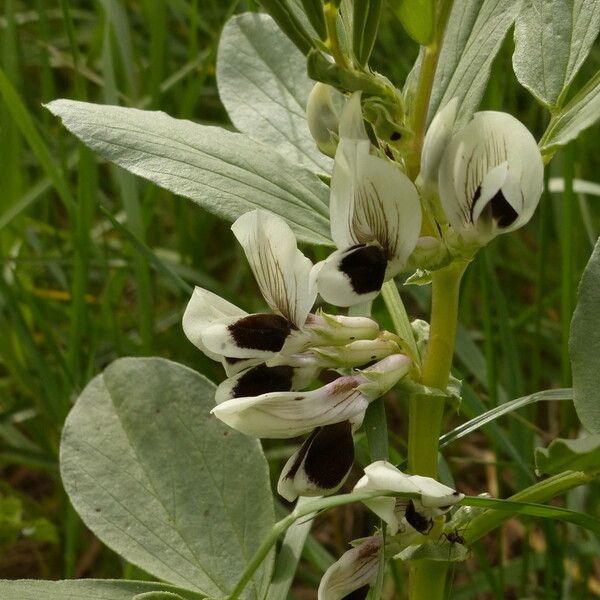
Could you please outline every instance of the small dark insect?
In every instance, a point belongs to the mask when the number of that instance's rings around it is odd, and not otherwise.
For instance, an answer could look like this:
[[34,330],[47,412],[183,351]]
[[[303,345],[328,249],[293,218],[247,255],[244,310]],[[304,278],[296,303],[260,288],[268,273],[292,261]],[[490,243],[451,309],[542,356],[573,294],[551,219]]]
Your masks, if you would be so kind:
[[455,530],[448,533],[444,533],[442,534],[449,543],[452,544],[457,543],[462,545],[466,545],[466,541],[464,537],[460,534],[458,530]]

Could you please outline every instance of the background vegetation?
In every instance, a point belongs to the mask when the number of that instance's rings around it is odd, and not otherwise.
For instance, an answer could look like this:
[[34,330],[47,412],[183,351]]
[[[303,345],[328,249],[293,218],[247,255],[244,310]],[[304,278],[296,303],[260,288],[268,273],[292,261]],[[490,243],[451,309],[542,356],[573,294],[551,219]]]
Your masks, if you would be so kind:
[[[231,13],[257,9],[255,3],[235,0],[4,0],[0,5],[0,574],[1,578],[47,578],[144,576],[104,547],[82,525],[66,499],[58,474],[58,446],[63,418],[88,380],[118,356],[158,355],[187,364],[218,382],[223,374],[185,339],[179,322],[193,284],[207,287],[251,312],[261,308],[253,279],[227,225],[195,205],[104,163],[78,143],[41,105],[59,97],[162,110],[176,117],[228,126],[215,88],[215,61],[220,30]],[[500,403],[539,389],[569,386],[568,333],[578,280],[600,231],[600,185],[581,194],[579,179],[597,181],[600,163],[595,126],[559,154],[548,170],[549,187],[532,222],[524,231],[498,238],[480,254],[465,278],[457,353],[458,374],[468,385],[456,423]],[[455,582],[451,598],[582,598],[600,596],[599,541],[574,528],[511,520],[498,535],[474,547],[467,573]],[[459,489],[471,495],[485,491],[504,497],[533,478],[533,448],[557,436],[576,437],[578,424],[570,403],[544,401],[475,433],[449,449]],[[316,525],[293,591],[297,598],[313,598],[313,586],[329,563],[345,549],[345,540],[367,534],[367,515],[357,506],[329,514]],[[508,38],[495,64],[484,107],[514,113],[540,137],[547,117],[517,83],[511,70],[512,39]],[[385,14],[372,63],[400,86],[418,52],[390,12]],[[397,458],[403,454],[406,416],[403,397],[387,397],[388,416],[396,433],[391,440]],[[565,504],[598,515],[598,485],[570,493]],[[411,285],[404,294],[413,317],[425,316],[429,289]],[[291,448],[279,442],[265,444],[276,474]],[[577,79],[585,81],[600,67],[600,48],[596,46]]]

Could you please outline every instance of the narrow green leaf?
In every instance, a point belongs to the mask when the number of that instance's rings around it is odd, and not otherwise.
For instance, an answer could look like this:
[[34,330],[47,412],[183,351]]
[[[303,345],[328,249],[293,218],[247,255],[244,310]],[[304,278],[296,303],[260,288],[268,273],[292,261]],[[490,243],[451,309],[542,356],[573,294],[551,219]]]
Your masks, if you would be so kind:
[[[278,555],[273,577],[267,595],[268,600],[286,600],[298,566],[303,549],[313,523],[313,518],[306,518],[306,519],[298,521],[288,529],[285,535],[280,549]],[[296,506],[300,506],[310,500],[308,497],[300,497]]]
[[394,9],[396,14],[406,31],[415,41],[424,46],[429,44],[433,40],[434,32],[434,14],[435,0],[399,0]]
[[297,47],[305,56],[314,46],[314,43],[311,37],[291,8],[285,0],[258,0],[263,7],[273,18],[281,29]]
[[467,496],[460,505],[481,507],[497,511],[509,513],[515,516],[523,515],[563,521],[572,523],[593,532],[596,536],[600,536],[600,520],[587,514],[559,507],[551,506],[540,504],[520,502],[509,500]]
[[454,97],[458,98],[459,112],[457,125],[466,123],[478,107],[488,82],[492,63],[507,33],[518,13],[521,0],[467,0],[454,3],[447,26],[434,81],[429,108],[428,121],[432,119],[439,107],[444,105]]
[[502,416],[509,414],[518,409],[539,401],[564,401],[573,399],[573,391],[569,388],[565,389],[548,390],[539,392],[504,403],[464,423],[440,437],[440,449],[475,431],[494,421]]
[[8,581],[0,581],[0,597],[5,600],[131,600],[135,596],[152,592],[157,593],[161,592],[175,594],[172,598],[181,598],[185,600],[201,600],[204,596],[165,584],[137,581],[85,580],[50,581],[30,580]]
[[309,78],[306,71],[306,59],[282,32],[270,16],[264,14],[244,13],[233,18],[226,24],[220,39],[217,60],[217,83],[220,97],[233,123],[238,130],[276,150],[287,158],[317,172],[331,174],[332,160],[320,153],[309,131],[305,113],[308,96],[314,83]]
[[[66,421],[61,447],[61,472],[64,485],[77,512],[97,536],[131,563],[164,580],[187,589],[215,596],[226,596],[275,521],[267,467],[259,442],[225,427],[209,414],[214,402],[214,385],[190,369],[162,359],[123,358],[113,363],[86,387]],[[262,599],[270,578],[272,559],[269,555],[247,588],[244,598]]]
[[541,474],[554,474],[569,470],[574,470],[594,473],[600,471],[600,435],[593,435],[577,439],[554,439],[547,448],[537,448],[535,453],[536,469]]
[[329,246],[328,201],[328,188],[316,175],[289,161],[271,149],[240,134],[229,132],[221,128],[201,125],[188,121],[175,119],[163,113],[65,100],[56,100],[46,106],[52,113],[62,118],[65,126],[85,143],[106,159],[173,192],[191,199],[218,216],[231,220],[252,209],[263,208],[285,217],[301,241]]
[[515,24],[515,51],[513,57],[513,68],[520,83],[527,89],[542,103],[550,107],[557,106],[591,49],[600,29],[600,3],[595,0],[526,0]]
[[323,0],[301,0],[304,12],[315,30],[324,42],[327,38],[326,26],[323,8]]
[[600,118],[600,70],[594,76],[572,99],[551,121],[539,144],[542,152],[547,160],[562,146],[575,139],[581,132],[595,124]]
[[361,0],[353,3],[352,35],[353,39],[353,50],[358,63],[362,66],[366,65],[372,52],[377,35],[383,4],[383,0]]
[[600,321],[600,239],[599,239],[582,276],[579,287],[577,305],[573,315],[569,347],[572,367],[575,408],[579,418],[583,424],[591,433],[600,434],[600,403],[599,398],[600,388],[598,375],[600,371],[600,329],[598,325]]
[[0,93],[15,122],[18,126],[23,136],[27,141],[39,162],[54,186],[61,199],[70,211],[75,205],[68,185],[60,169],[56,164],[49,149],[40,135],[30,114],[2,69],[0,67]]

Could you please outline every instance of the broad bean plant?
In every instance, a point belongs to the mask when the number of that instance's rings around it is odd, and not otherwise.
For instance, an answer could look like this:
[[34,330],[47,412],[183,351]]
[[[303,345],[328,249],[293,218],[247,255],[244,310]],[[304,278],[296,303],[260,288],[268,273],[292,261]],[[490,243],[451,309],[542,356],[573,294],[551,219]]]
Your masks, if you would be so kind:
[[[406,82],[393,82],[368,66],[384,4],[381,0],[261,0],[264,12],[235,15],[223,29],[217,64],[218,88],[237,132],[175,119],[163,113],[57,99],[46,106],[75,136],[107,160],[199,204],[204,209],[229,220],[268,310],[253,315],[209,290],[196,286],[183,313],[183,336],[223,368],[223,379],[217,386],[193,370],[161,358],[120,358],[90,382],[70,412],[62,437],[61,473],[67,493],[83,521],[103,542],[158,581],[0,582],[2,599],[192,600],[197,598],[275,600],[287,598],[314,516],[343,504],[362,503],[374,514],[369,537],[348,542],[348,550],[326,569],[315,594],[321,600],[399,598],[434,600],[447,597],[450,576],[470,554],[471,545],[515,515],[567,521],[600,534],[600,522],[592,516],[547,504],[552,498],[594,480],[600,471],[600,403],[597,390],[600,365],[600,248],[597,244],[581,283],[571,336],[573,389],[538,391],[485,412],[451,432],[445,430],[446,417],[460,409],[462,383],[452,375],[461,278],[477,253],[499,235],[510,235],[533,218],[544,188],[544,168],[557,151],[600,117],[600,79],[569,89],[600,29],[600,5],[594,0],[524,0],[403,0],[389,4],[421,52]],[[578,439],[557,439],[535,453],[537,476],[511,498],[465,497],[447,469],[440,475],[441,448],[493,420],[535,401],[573,401],[583,427]],[[514,25],[513,67],[518,81],[549,110],[549,125],[539,141],[514,114],[479,110],[495,54]],[[402,461],[391,460],[383,395],[394,388],[408,398],[406,452]],[[301,438],[280,471],[274,494],[259,438]],[[399,291],[405,283],[432,287],[429,322],[409,319]],[[355,465],[355,437],[366,435],[370,460],[350,493],[338,493]],[[391,332],[371,316],[371,303],[381,294],[393,325]],[[391,566],[405,565],[409,575],[404,581],[390,577]],[[559,35],[567,21],[572,35]]]

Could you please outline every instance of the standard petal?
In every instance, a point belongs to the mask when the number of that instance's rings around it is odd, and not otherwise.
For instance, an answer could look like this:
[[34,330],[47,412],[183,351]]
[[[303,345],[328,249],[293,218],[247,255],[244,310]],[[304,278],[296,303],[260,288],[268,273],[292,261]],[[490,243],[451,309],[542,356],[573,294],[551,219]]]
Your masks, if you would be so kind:
[[[318,600],[340,600],[344,598],[364,598],[370,585],[376,580],[379,562],[379,555],[382,541],[380,536],[374,536],[365,540],[358,546],[346,552],[332,565],[328,568],[321,580],[318,591]],[[365,594],[364,596],[352,594],[359,591]]]
[[354,425],[361,421],[369,402],[357,389],[361,379],[352,376],[339,378],[330,384],[309,392],[275,392],[253,397],[237,398],[219,404],[212,411],[215,416],[233,428],[249,435],[268,438],[289,438],[305,434],[318,427],[337,423],[348,420]]
[[278,482],[278,493],[289,501],[293,501],[299,496],[318,496],[329,495],[337,492],[346,479],[352,467],[354,460],[354,446],[352,434],[352,425],[348,420],[340,423],[317,428],[285,464]]
[[205,328],[201,333],[201,341],[209,351],[223,356],[235,358],[268,358],[273,356],[281,350],[292,331],[289,321],[280,315],[266,313],[248,315],[240,318],[228,317],[217,320]]
[[451,139],[458,108],[458,98],[454,97],[434,116],[424,139],[421,160],[421,177],[424,183],[428,184],[433,183],[437,183],[438,171],[439,167],[444,151]]
[[383,250],[375,245],[357,245],[344,250],[335,251],[324,261],[315,265],[315,275],[318,291],[325,301],[333,305],[342,307],[351,306],[372,300],[378,295],[383,284],[387,266],[387,261]]
[[281,218],[267,211],[255,210],[240,216],[232,226],[232,231],[242,246],[264,298],[272,309],[282,315],[298,328],[302,327],[316,298],[316,289],[310,278],[312,263],[297,247],[296,239],[289,225]]
[[[333,172],[331,188],[331,210],[332,236],[340,249],[340,241],[345,241],[349,237],[353,244],[370,244],[377,243],[384,251],[387,260],[396,260],[402,266],[414,248],[420,234],[421,224],[421,208],[418,192],[412,181],[391,162],[386,159],[364,153],[358,153],[351,158],[341,144],[336,155],[336,167]],[[342,229],[346,236],[342,235]]]
[[216,321],[225,317],[241,317],[246,315],[246,312],[215,294],[205,289],[196,286],[185,310],[182,321],[183,330],[187,338],[204,353],[214,360],[220,360],[222,355],[210,351],[202,341],[202,334],[209,325]]

